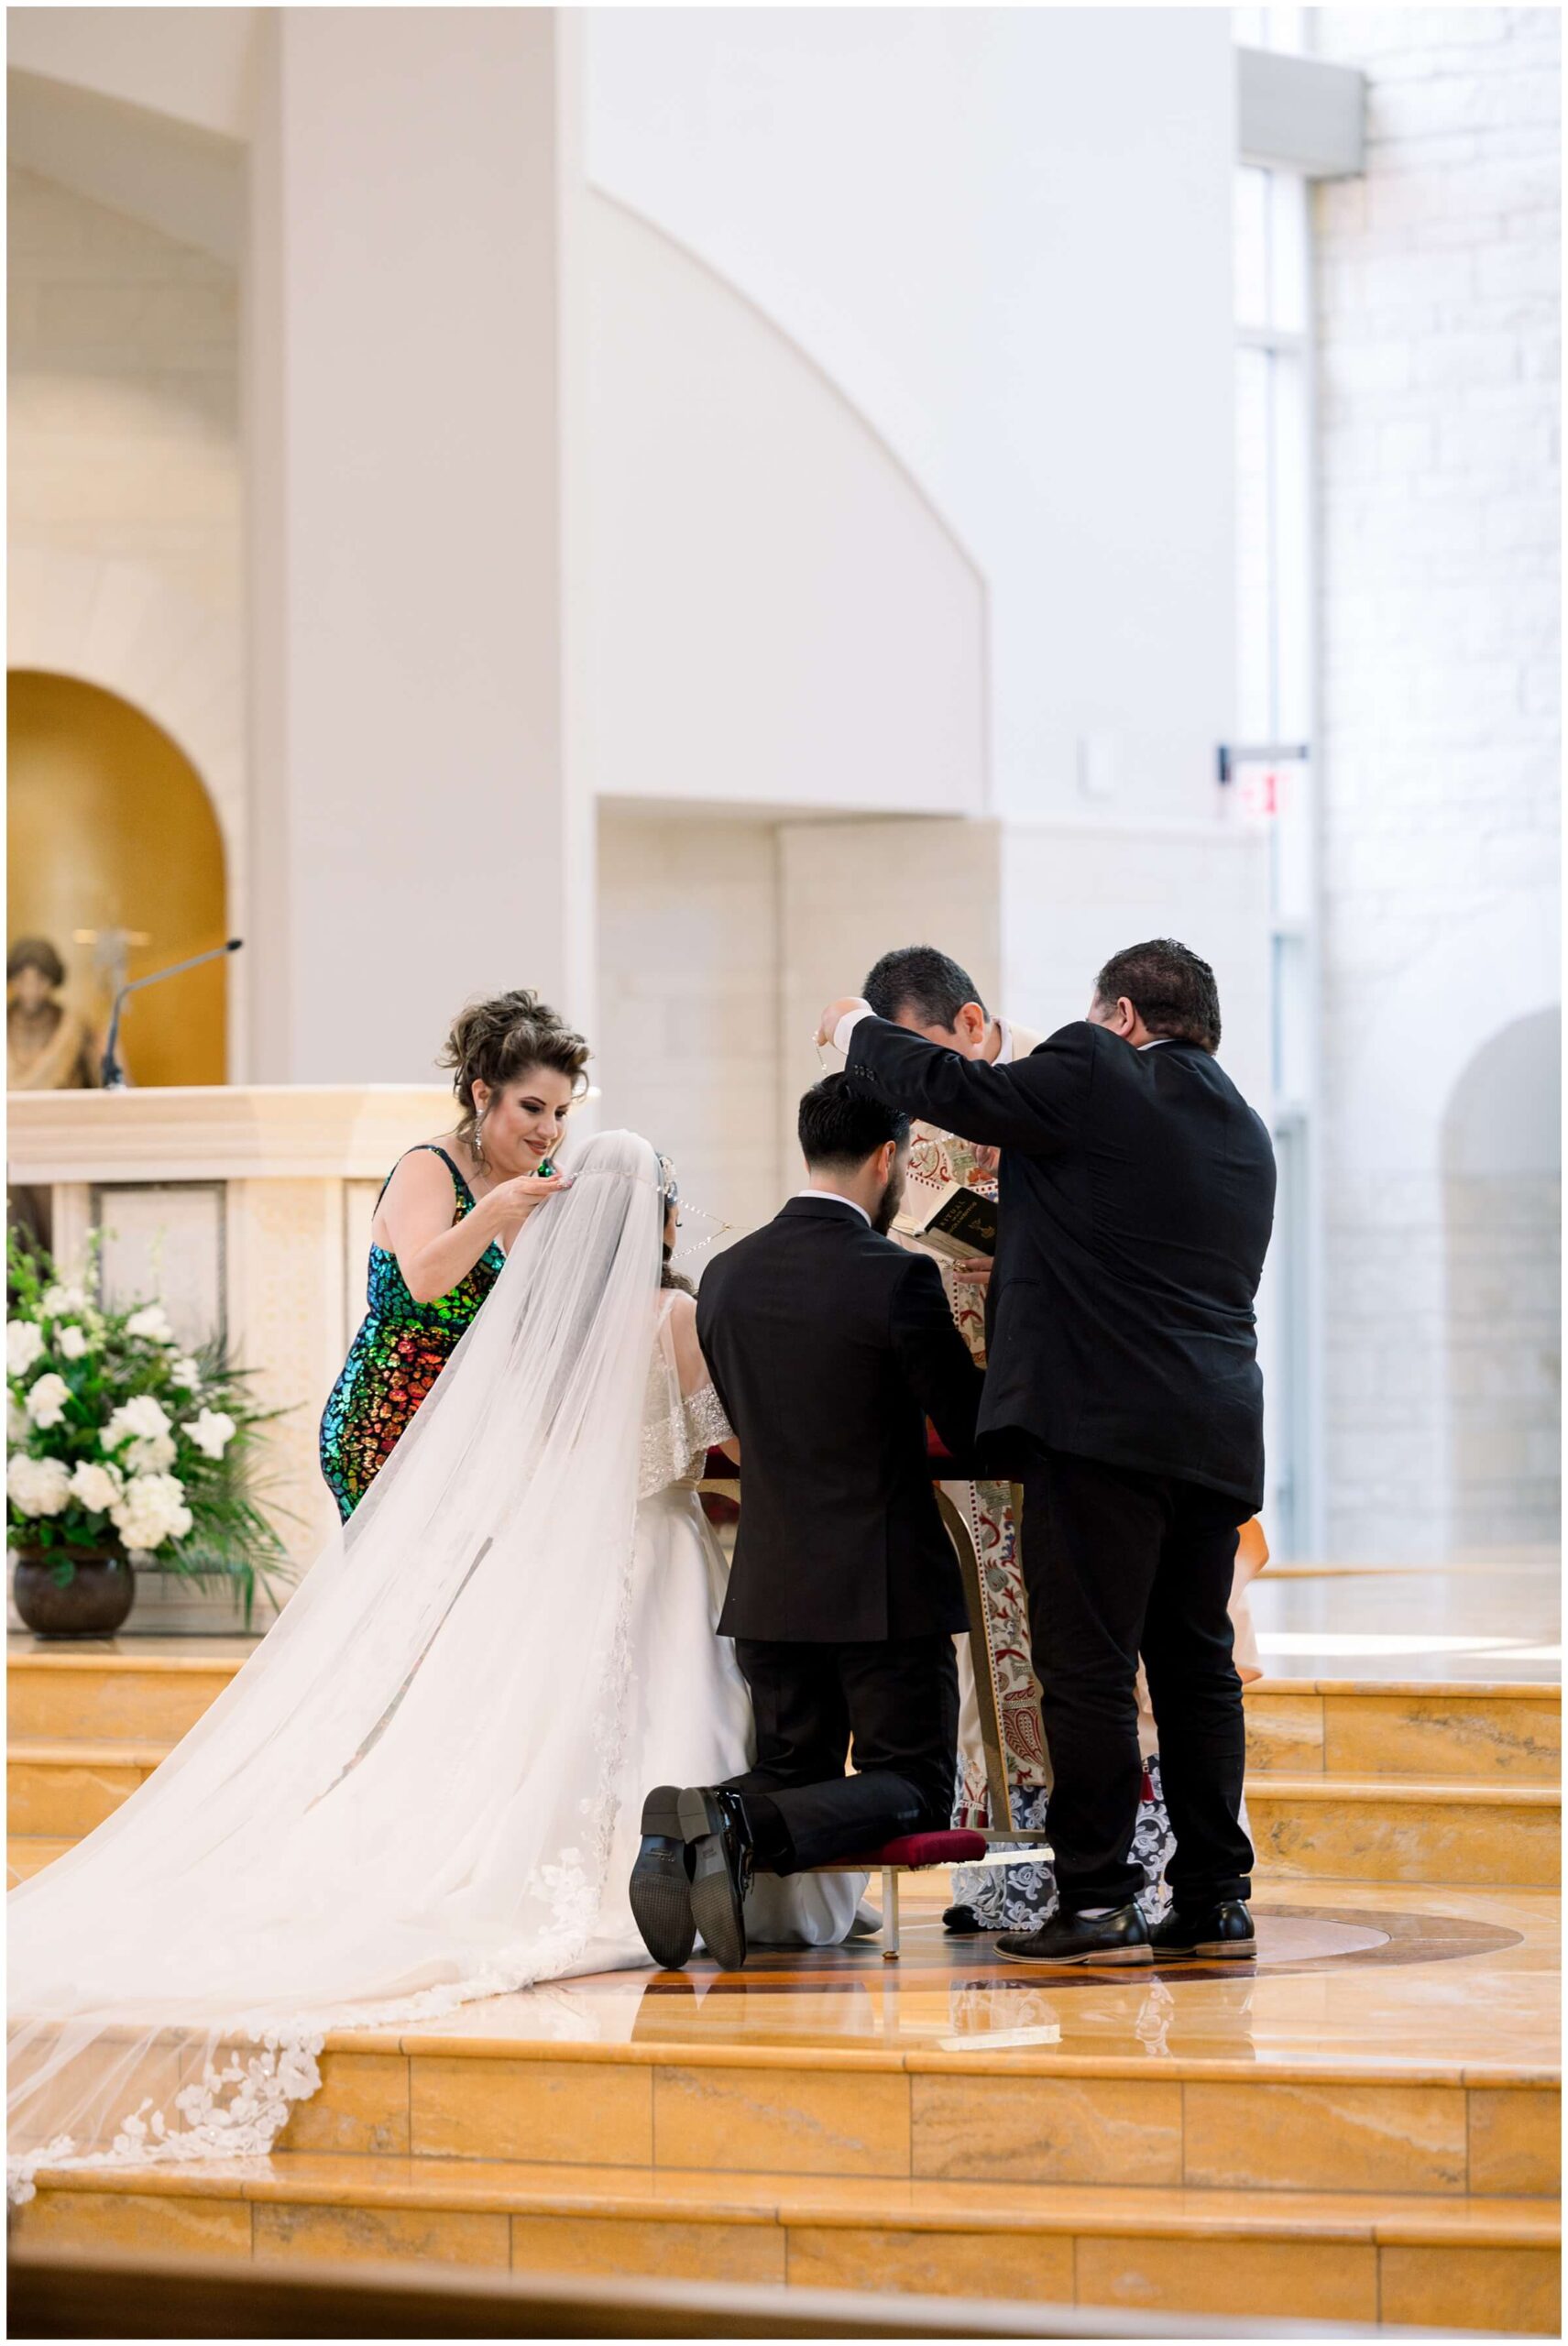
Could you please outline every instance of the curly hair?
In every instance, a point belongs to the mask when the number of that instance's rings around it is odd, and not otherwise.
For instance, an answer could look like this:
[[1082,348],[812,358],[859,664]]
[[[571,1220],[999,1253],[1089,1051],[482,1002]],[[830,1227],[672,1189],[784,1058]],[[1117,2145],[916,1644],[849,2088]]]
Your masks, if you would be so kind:
[[477,1118],[473,1085],[479,1080],[493,1091],[521,1078],[531,1068],[546,1067],[571,1079],[576,1097],[587,1089],[584,1071],[590,1055],[588,1045],[531,990],[524,988],[467,1004],[455,1021],[438,1064],[453,1071],[453,1089],[463,1112],[457,1126],[458,1137],[471,1146]]

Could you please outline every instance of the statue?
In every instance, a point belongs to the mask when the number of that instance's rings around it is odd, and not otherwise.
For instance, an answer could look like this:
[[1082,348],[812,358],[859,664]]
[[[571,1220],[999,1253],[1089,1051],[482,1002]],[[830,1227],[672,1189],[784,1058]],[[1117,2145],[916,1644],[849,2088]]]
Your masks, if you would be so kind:
[[85,1022],[57,997],[65,979],[65,969],[55,948],[46,937],[23,937],[11,948],[7,960],[7,1038],[8,1090],[16,1091],[95,1088],[100,1080],[94,1039]]

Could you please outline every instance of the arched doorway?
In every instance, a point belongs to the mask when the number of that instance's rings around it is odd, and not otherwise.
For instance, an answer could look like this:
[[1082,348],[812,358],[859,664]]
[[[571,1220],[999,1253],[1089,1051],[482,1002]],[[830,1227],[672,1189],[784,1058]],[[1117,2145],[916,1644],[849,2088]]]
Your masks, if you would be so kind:
[[[195,767],[163,730],[121,696],[69,675],[15,669],[8,675],[8,934],[49,937],[67,967],[66,998],[99,1028],[106,1017],[115,937],[124,934],[126,974],[132,979],[223,942],[225,935],[226,889],[223,842],[210,797]],[[121,1055],[137,1085],[220,1084],[227,1078],[226,964],[219,962],[137,997],[126,1012]]]
[[1453,1542],[1462,1549],[1555,1544],[1559,1535],[1561,1387],[1560,1345],[1561,1012],[1551,1007],[1512,1021],[1474,1054],[1454,1086],[1442,1120],[1442,1152],[1450,1451]]

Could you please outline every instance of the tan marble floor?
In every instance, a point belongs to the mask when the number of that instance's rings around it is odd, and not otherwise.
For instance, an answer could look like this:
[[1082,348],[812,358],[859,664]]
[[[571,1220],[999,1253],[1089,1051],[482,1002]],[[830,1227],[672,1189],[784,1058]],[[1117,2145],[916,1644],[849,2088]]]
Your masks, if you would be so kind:
[[[847,2055],[1007,2054],[1009,2065],[1127,2062],[1146,2075],[1150,2065],[1223,2061],[1281,2074],[1354,2075],[1361,2068],[1452,2084],[1486,2071],[1553,2071],[1559,2059],[1560,1902],[1555,1893],[1326,1883],[1320,1897],[1277,1885],[1259,1891],[1260,1961],[1245,1969],[1173,1966],[1141,1973],[1081,1971],[1042,1977],[1000,1960],[990,1939],[954,1942],[940,1930],[941,1877],[906,1880],[905,1957],[896,1966],[883,1962],[874,1944],[862,1948],[754,1955],[743,1973],[724,1975],[700,1958],[685,1974],[626,1972],[573,1980],[478,2003],[400,2034],[400,2041],[648,2046],[696,2045]],[[368,2046],[364,2033],[338,2042]]]
[[1441,1568],[1333,1563],[1271,1565],[1251,1587],[1251,1601],[1264,1668],[1271,1678],[1561,1682],[1561,1560],[1543,1551],[1504,1551],[1492,1557],[1464,1557]]

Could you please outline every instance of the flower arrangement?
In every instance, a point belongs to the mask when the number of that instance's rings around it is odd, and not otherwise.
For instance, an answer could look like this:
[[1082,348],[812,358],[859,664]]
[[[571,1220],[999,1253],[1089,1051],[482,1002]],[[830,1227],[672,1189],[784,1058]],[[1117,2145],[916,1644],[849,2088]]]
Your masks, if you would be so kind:
[[237,1589],[248,1628],[258,1584],[272,1599],[274,1581],[295,1577],[281,1539],[254,1495],[258,1432],[278,1412],[259,1409],[246,1388],[246,1373],[228,1364],[216,1343],[187,1353],[157,1300],[108,1310],[93,1299],[94,1244],[81,1278],[62,1283],[48,1258],[24,1249],[12,1235],[8,1249],[6,1525],[9,1544],[46,1563],[57,1586],[70,1585],[79,1556],[111,1557],[203,1582],[227,1581]]

